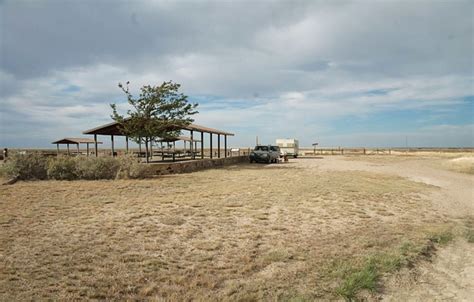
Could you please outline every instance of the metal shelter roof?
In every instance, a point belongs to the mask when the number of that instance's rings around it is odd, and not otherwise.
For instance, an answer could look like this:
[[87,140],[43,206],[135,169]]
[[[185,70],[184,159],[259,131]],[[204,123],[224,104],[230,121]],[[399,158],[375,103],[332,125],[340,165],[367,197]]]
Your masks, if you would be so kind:
[[[87,138],[64,138],[57,141],[52,142],[52,144],[89,144],[94,144],[95,142],[93,139]],[[103,142],[97,142],[97,143],[101,144]]]
[[[88,134],[109,135],[124,136],[124,135],[119,127],[119,122],[113,122],[107,124],[90,129],[83,132],[83,134]],[[190,125],[183,127],[182,130],[195,131],[207,133],[217,134],[221,135],[234,136],[234,134],[229,132],[194,124],[190,124]]]

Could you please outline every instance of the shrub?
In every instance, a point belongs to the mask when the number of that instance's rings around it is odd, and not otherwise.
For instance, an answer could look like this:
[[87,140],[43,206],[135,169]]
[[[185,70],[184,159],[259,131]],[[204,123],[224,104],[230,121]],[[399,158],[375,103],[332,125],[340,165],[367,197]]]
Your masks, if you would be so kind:
[[7,177],[16,178],[23,180],[42,179],[46,179],[47,177],[48,160],[41,153],[37,152],[23,154],[19,153],[13,154],[3,166],[2,170]]
[[153,174],[150,166],[142,164],[135,158],[128,156],[119,158],[103,157],[78,157],[74,158],[70,157],[62,157],[47,159],[39,153],[30,153],[28,154],[15,154],[4,164],[1,167],[0,173],[7,177],[15,177],[22,180],[33,179],[44,179],[67,180],[83,179],[90,180],[125,178],[137,179],[150,177]]
[[89,158],[78,157],[76,160],[76,171],[78,178],[83,179],[91,180],[106,179],[115,179],[120,169],[120,163],[117,159],[109,157],[87,157]]
[[61,180],[73,180],[78,178],[76,171],[76,162],[73,158],[69,157],[57,157],[59,158],[51,159],[49,163],[47,172],[48,178],[52,179]]
[[151,169],[149,165],[142,164],[138,159],[131,156],[124,156],[119,159],[120,163],[120,171],[118,177],[121,178],[141,179],[151,177],[153,174]]

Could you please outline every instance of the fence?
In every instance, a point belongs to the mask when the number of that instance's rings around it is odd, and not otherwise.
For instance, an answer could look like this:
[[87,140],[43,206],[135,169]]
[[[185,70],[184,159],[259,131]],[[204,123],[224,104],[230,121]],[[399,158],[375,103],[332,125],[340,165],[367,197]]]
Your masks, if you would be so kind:
[[427,152],[432,153],[446,153],[469,152],[474,152],[474,148],[366,148],[362,147],[356,148],[343,148],[340,147],[336,148],[300,148],[299,153],[300,156],[306,156],[329,155],[375,155],[410,154]]

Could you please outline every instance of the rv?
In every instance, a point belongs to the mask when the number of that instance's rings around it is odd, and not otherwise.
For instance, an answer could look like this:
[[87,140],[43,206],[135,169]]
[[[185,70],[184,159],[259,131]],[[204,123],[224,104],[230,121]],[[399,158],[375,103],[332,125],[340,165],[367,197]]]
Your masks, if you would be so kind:
[[298,156],[299,144],[297,139],[277,139],[276,141],[276,145],[280,147],[281,156],[285,155],[292,156],[295,158]]

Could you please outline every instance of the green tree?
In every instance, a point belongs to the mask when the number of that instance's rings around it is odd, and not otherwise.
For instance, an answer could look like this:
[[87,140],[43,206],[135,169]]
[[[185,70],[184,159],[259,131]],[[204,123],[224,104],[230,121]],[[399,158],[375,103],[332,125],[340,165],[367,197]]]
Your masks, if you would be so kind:
[[125,116],[119,114],[115,103],[110,105],[113,111],[111,118],[119,123],[120,128],[124,134],[137,143],[144,143],[146,151],[146,161],[149,162],[149,143],[151,143],[159,138],[170,138],[179,136],[182,128],[188,125],[194,121],[191,116],[199,112],[196,109],[199,104],[192,104],[188,102],[187,96],[179,92],[180,84],[169,81],[157,86],[146,85],[142,87],[138,98],[133,97],[129,90],[129,81],[125,86],[120,83],[118,85],[121,90],[126,94],[128,102],[132,109],[128,110]]

